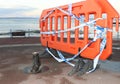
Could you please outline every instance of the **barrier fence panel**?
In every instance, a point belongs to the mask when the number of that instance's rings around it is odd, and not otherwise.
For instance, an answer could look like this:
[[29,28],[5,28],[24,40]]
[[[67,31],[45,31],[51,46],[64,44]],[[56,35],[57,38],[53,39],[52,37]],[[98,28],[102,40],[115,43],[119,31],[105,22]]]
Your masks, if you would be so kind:
[[[112,30],[113,28],[113,20],[115,17],[116,21],[116,31],[118,31],[119,21],[119,15],[116,11],[109,3],[107,0],[87,0],[85,1],[84,1],[68,5],[58,7],[54,8],[47,9],[42,12],[40,20],[41,39],[41,41],[42,45],[47,47],[62,51],[72,54],[76,54],[81,50],[83,51],[79,54],[84,58],[93,59],[101,52],[101,46],[106,43],[106,45],[103,51],[100,56],[100,59],[103,60],[107,59],[110,55],[112,52],[112,32],[108,30]],[[104,41],[106,38],[106,41],[102,43],[103,39]],[[103,36],[103,32],[105,32],[104,34]],[[81,49],[86,48],[83,50]],[[84,46],[88,45],[87,46],[87,47]],[[106,33],[105,31],[106,28]]]

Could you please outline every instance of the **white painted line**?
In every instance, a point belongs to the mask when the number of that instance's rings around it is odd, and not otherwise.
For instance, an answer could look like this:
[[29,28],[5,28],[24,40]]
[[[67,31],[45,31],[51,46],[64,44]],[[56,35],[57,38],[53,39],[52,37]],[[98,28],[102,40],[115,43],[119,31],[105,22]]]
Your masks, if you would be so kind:
[[112,49],[119,50],[120,50],[120,47],[112,47]]

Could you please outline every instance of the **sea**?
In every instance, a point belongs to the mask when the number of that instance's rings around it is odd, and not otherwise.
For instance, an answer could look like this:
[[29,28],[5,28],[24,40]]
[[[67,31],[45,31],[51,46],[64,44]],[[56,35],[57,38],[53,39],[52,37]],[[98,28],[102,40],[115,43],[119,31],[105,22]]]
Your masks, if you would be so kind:
[[[40,31],[39,24],[39,18],[35,18],[29,17],[30,18],[23,17],[22,18],[20,17],[21,18],[17,17],[12,18],[14,17],[10,18],[11,17],[7,18],[0,18],[0,38],[8,38],[12,36],[9,34],[5,34],[7,33],[15,31],[35,31],[33,30],[38,31]],[[115,26],[114,24],[113,31],[113,38],[115,38],[116,40],[116,38],[120,39],[120,29],[119,27],[119,32],[116,32],[115,30]],[[26,33],[25,36],[28,37],[39,37],[40,35],[40,33]],[[67,22],[68,21],[65,21],[65,25]],[[71,25],[74,27],[74,24]],[[74,23],[74,21],[71,22]],[[119,26],[120,28],[120,25]]]
[[[8,34],[4,34],[7,33],[15,31],[31,31],[35,30],[39,31],[39,18],[30,18],[32,17],[28,18],[24,18],[26,17],[20,18],[22,17],[18,18],[14,17],[16,18],[0,18],[0,34],[3,34],[1,35],[0,36],[0,38],[10,37],[10,35]],[[26,34],[27,37],[28,35],[32,37],[35,37],[33,36],[38,37],[41,35],[38,33],[32,33],[30,34]]]

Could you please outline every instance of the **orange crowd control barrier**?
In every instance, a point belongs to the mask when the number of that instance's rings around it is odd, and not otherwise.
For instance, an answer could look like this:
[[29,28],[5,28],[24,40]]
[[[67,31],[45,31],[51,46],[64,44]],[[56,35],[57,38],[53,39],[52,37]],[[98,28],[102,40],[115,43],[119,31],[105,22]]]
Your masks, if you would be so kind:
[[[98,31],[93,28],[97,26],[98,26],[102,28],[113,29],[113,20],[115,20],[116,24],[116,31],[118,31],[119,21],[119,15],[117,12],[110,4],[107,0],[88,0],[80,2],[76,3],[73,3],[71,7],[67,5],[54,8],[52,8],[44,10],[43,11],[41,15],[40,20],[41,44],[44,46],[58,50],[72,54],[76,54],[77,53],[81,50],[90,42],[93,40],[97,32],[95,31]],[[81,57],[90,59],[94,59],[100,52],[101,42],[103,39],[104,38],[98,38],[85,48],[80,54]],[[106,45],[101,54],[100,57],[101,60],[105,60],[111,55],[112,51],[112,32],[110,31],[106,31],[106,36],[105,34],[106,40]],[[91,32],[92,33],[94,34],[92,36]],[[91,38],[90,36],[91,35]]]

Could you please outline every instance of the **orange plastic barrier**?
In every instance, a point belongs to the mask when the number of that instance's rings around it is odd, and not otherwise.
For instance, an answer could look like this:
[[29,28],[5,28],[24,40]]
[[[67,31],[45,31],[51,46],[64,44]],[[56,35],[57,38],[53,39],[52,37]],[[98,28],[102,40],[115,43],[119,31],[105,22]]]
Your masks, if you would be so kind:
[[[94,26],[98,25],[102,27],[107,28],[113,29],[113,19],[116,20],[116,31],[118,31],[119,21],[119,15],[117,12],[110,4],[107,0],[87,0],[85,1],[84,1],[72,4],[72,13],[78,17],[83,16],[84,18],[83,22],[87,22],[91,20],[91,16],[93,20],[94,20],[98,18],[103,18],[103,20],[98,20]],[[61,32],[60,34],[41,34],[41,41],[42,45],[48,47],[62,51],[69,53],[74,54],[78,53],[87,43],[91,41],[91,37],[90,39],[89,36],[91,33],[91,32],[95,34],[95,33],[94,29],[88,26],[84,26],[81,30],[79,29],[75,29],[75,31],[68,31],[65,33]],[[77,26],[82,24],[79,20],[71,18],[73,17],[71,16],[66,14],[58,9],[51,8],[49,9],[43,10],[43,11],[40,18],[40,31],[43,32],[55,31],[55,32],[59,30],[64,30],[67,28],[72,28],[73,26]],[[99,38],[84,50],[80,55],[81,56],[85,58],[94,59],[100,52],[100,43],[102,39]],[[112,32],[107,31],[107,36],[106,34],[107,40],[106,46],[102,53],[100,57],[101,60],[104,60],[108,58],[112,52]],[[64,5],[66,6],[60,6],[63,10],[68,11],[68,5]],[[50,11],[53,10],[52,12]],[[49,16],[46,16],[47,15]],[[84,36],[81,36],[82,35]]]

